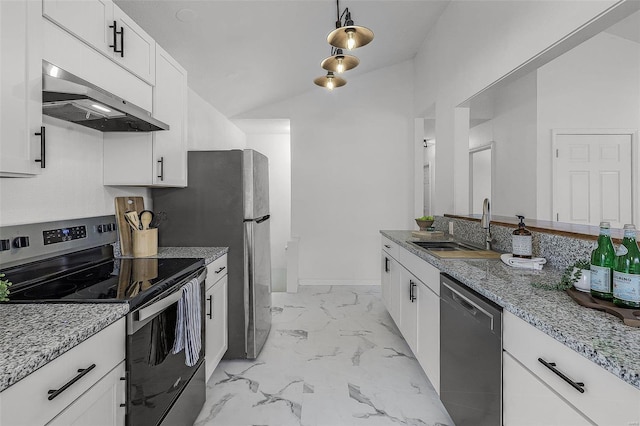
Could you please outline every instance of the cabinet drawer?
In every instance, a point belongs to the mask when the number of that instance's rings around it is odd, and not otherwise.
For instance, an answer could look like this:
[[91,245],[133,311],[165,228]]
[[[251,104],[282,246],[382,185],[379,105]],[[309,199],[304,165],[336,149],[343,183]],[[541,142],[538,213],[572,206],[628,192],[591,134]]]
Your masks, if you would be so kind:
[[426,261],[420,258],[414,254],[399,246],[398,250],[399,252],[399,262],[405,267],[412,272],[415,276],[432,290],[436,295],[440,296],[440,273],[439,269],[433,266]]
[[[505,312],[503,322],[504,349],[540,379],[597,424],[610,425],[629,425],[640,421],[640,390],[636,389],[554,339],[510,313]],[[583,394],[538,360],[556,364],[554,368],[575,382],[583,383]]]
[[394,242],[387,238],[383,236],[382,237],[382,249],[386,252],[391,256],[396,259],[398,258],[398,252],[399,246]]
[[207,291],[214,285],[223,277],[227,275],[228,271],[227,266],[227,256],[225,253],[224,255],[215,260],[207,266],[207,272],[206,289]]
[[[125,359],[125,318],[116,322],[55,359],[15,384],[0,394],[0,423],[4,425],[43,425],[51,420],[115,367]],[[48,391],[60,389],[80,374],[78,370],[86,369],[95,364],[95,366],[52,400]]]

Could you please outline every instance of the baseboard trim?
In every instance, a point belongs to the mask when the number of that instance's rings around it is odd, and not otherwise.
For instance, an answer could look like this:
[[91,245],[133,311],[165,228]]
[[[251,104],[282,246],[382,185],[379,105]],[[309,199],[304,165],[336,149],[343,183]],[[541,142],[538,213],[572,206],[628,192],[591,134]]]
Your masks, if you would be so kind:
[[350,285],[357,286],[365,286],[369,285],[380,286],[381,283],[380,280],[316,280],[310,279],[302,280],[302,279],[298,281],[300,286],[310,286],[314,285],[319,286],[329,286],[333,285],[338,286],[346,286]]

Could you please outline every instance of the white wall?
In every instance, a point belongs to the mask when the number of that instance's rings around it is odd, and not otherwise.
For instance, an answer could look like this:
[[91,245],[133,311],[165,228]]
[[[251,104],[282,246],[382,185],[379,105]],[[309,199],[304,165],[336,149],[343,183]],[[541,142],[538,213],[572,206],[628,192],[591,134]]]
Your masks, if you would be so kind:
[[468,214],[468,139],[461,138],[460,122],[465,116],[456,110],[456,106],[572,32],[616,2],[612,1],[530,1],[455,1],[451,2],[425,41],[415,59],[415,81],[414,114],[421,117],[431,105],[436,104],[436,113],[437,167],[435,171],[435,190],[434,210],[436,214],[451,213]]
[[379,261],[380,229],[411,229],[415,227],[413,220],[413,166],[412,67],[411,61],[349,79],[347,85],[331,92],[313,86],[308,92],[290,100],[251,112],[242,118],[289,118],[291,122],[292,201],[292,237],[299,237],[299,276],[302,284],[319,283],[379,283]]
[[148,203],[148,190],[144,188],[120,188],[103,186],[103,140],[101,132],[45,116],[43,120],[47,133],[47,164],[41,175],[31,178],[0,178],[0,226],[114,214],[114,197],[128,195],[141,196],[145,197],[145,204]]
[[537,154],[539,159],[538,174],[538,201],[537,218],[545,220],[552,220],[552,183],[551,179],[552,151],[551,129],[640,129],[640,44],[605,32],[601,33],[542,67],[538,71],[538,147]]
[[272,291],[286,291],[286,256],[285,247],[290,239],[291,229],[291,159],[290,134],[247,134],[247,148],[253,149],[262,153],[268,157],[269,161],[270,214],[272,279]]
[[207,102],[189,87],[188,96],[188,150],[219,150],[242,149],[246,148],[246,135],[233,123],[221,113],[217,109]]

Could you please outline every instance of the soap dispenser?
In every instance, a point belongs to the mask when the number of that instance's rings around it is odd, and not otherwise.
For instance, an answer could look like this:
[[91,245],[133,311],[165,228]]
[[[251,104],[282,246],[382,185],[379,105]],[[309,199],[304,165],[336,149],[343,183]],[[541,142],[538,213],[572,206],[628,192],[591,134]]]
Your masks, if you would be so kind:
[[514,257],[523,258],[532,258],[532,235],[530,231],[525,228],[524,220],[524,216],[520,215],[517,215],[520,221],[518,225],[518,229],[514,230],[512,234],[512,253]]

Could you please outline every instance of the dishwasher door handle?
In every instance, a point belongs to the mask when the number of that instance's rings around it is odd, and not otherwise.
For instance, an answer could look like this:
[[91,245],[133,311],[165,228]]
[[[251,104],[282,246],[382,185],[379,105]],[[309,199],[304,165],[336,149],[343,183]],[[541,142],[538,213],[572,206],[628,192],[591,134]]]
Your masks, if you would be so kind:
[[471,315],[478,318],[479,313],[486,317],[489,322],[489,327],[492,331],[494,328],[494,315],[484,309],[454,289],[445,284],[443,284],[445,288],[451,292],[451,297],[449,298],[446,294],[442,296],[444,299],[448,299],[454,302],[459,306],[466,311]]

